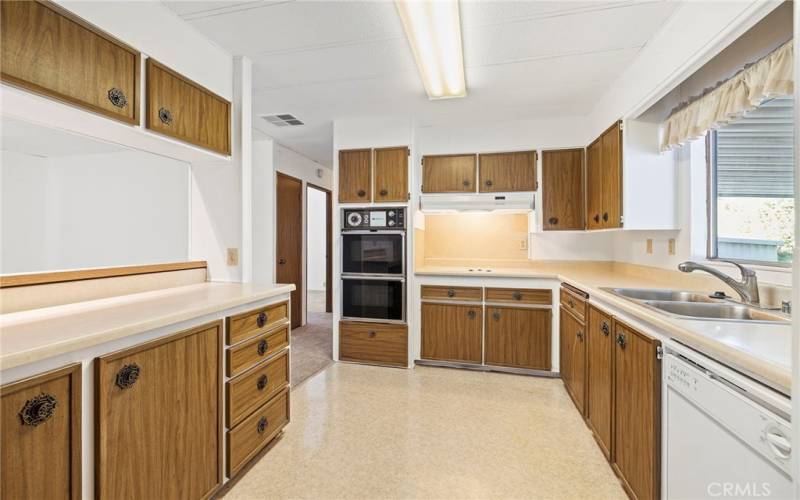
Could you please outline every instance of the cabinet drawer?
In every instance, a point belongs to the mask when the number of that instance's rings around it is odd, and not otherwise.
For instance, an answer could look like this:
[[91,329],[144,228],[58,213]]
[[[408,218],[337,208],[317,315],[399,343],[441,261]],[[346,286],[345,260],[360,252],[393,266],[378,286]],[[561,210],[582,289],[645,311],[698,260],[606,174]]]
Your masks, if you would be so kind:
[[51,2],[26,1],[12,2],[2,1],[0,5],[0,69],[2,80],[25,89],[73,104],[127,123],[138,123],[138,83],[139,53],[107,35],[88,23]]
[[496,303],[514,303],[544,305],[552,305],[552,294],[551,290],[541,289],[493,288],[486,288],[486,301]]
[[227,433],[227,477],[232,477],[251,459],[256,455],[288,424],[290,417],[290,389],[286,388],[247,418]]
[[273,328],[279,323],[287,320],[288,316],[288,302],[282,302],[282,303],[265,306],[258,309],[227,318],[226,341],[228,345],[232,345]]
[[428,285],[421,286],[421,299],[438,300],[469,301],[481,302],[483,294],[482,288],[478,287],[440,286]]
[[200,146],[225,155],[230,155],[230,103],[152,59],[147,59],[147,97],[146,126],[150,130]]
[[583,322],[585,321],[586,311],[586,298],[582,297],[566,288],[561,287],[560,298],[561,306],[572,313],[576,318]]
[[36,498],[59,499],[79,499],[81,495],[81,364],[74,364],[63,368],[4,386],[0,389],[2,417],[1,466],[0,497],[11,499]]
[[273,358],[262,363],[227,383],[227,403],[226,422],[229,428],[235,425],[289,384],[289,352],[285,351]]
[[372,323],[340,322],[340,345],[339,356],[341,360],[363,362],[387,365],[407,366],[407,325]]
[[231,347],[227,351],[227,375],[230,377],[237,375],[252,367],[288,346],[289,344],[289,325],[287,323],[276,330],[261,334],[249,340]]

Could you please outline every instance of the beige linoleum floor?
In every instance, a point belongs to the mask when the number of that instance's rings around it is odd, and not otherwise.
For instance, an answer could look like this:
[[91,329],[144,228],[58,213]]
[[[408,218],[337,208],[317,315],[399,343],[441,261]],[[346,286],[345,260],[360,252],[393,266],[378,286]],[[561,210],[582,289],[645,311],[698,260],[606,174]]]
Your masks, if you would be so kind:
[[451,499],[484,498],[625,499],[624,492],[567,395],[560,380],[427,367],[408,370],[336,363],[291,392],[292,421],[280,441],[226,494],[226,499],[275,499],[288,498],[343,499],[422,498]]

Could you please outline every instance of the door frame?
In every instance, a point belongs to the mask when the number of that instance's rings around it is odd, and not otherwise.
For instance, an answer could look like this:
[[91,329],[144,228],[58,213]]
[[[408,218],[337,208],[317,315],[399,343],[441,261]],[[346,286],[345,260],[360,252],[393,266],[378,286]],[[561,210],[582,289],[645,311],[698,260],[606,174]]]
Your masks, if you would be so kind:
[[[332,230],[333,214],[333,205],[332,190],[320,186],[309,182],[306,182],[306,201],[308,198],[307,194],[309,189],[314,189],[323,192],[326,197],[326,268],[325,276],[326,282],[325,288],[326,296],[326,304],[325,308],[327,313],[333,313],[332,286],[332,256],[333,250],[332,246],[333,240]],[[306,222],[306,230],[304,236],[304,241],[306,241],[308,224]],[[306,251],[306,264],[308,259]]]
[[291,309],[299,308],[300,319],[298,327],[305,324],[305,264],[305,194],[303,187],[306,183],[300,178],[295,177],[276,170],[275,187],[275,212],[276,220],[274,248],[275,252],[273,264],[275,269],[275,281],[278,282],[277,277],[277,272],[279,267],[278,260],[278,240],[279,234],[278,227],[281,223],[280,218],[278,216],[279,209],[278,200],[279,178],[282,177],[300,183],[299,217],[300,221],[300,251],[299,260],[300,278],[297,287],[298,304],[292,303]]

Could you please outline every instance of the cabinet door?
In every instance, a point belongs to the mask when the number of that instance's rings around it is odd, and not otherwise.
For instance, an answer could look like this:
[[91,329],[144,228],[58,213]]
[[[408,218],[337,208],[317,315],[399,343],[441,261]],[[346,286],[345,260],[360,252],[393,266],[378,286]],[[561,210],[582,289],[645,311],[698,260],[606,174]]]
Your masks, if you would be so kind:
[[409,151],[407,147],[374,149],[374,167],[375,183],[374,202],[404,202],[408,200],[408,161]]
[[476,183],[477,157],[473,153],[464,155],[440,155],[423,157],[422,174],[422,193],[476,192]]
[[96,494],[99,499],[152,498],[196,499],[207,497],[221,482],[221,388],[221,321],[101,357],[96,359]]
[[614,322],[615,339],[614,356],[615,373],[614,382],[614,465],[632,497],[639,499],[660,499],[660,411],[661,363],[657,357],[656,348],[661,344],[620,322]]
[[614,339],[612,332],[612,318],[590,305],[589,310],[588,326],[586,331],[587,369],[587,382],[586,413],[588,422],[593,431],[607,460],[611,458],[612,442],[613,365]]
[[603,227],[602,215],[603,213],[603,178],[601,158],[602,148],[602,141],[599,139],[587,147],[587,162],[586,175],[587,179],[586,198],[586,225],[587,229],[599,229]]
[[138,83],[139,53],[99,31],[94,27],[51,2],[15,1],[2,1],[0,5],[0,71],[2,80],[26,89],[77,105],[127,123],[138,123]]
[[425,359],[471,363],[482,363],[482,310],[480,304],[472,305],[422,303],[421,333],[422,350],[421,357]]
[[544,151],[542,155],[543,211],[544,230],[577,230],[584,229],[584,211],[585,203],[583,165],[584,149],[572,149],[570,150]]
[[551,364],[551,309],[502,307],[492,306],[486,308],[486,324],[485,363],[494,365],[543,370],[550,370]]
[[602,190],[602,212],[601,216],[603,228],[617,228],[622,227],[621,217],[622,213],[622,138],[620,124],[617,123],[605,132],[601,138],[602,148],[601,152]]
[[2,439],[0,443],[1,454],[0,497],[6,499],[69,499],[78,500],[81,496],[81,364],[74,364],[67,367],[3,386],[0,390],[0,410],[2,414]]
[[372,171],[371,166],[371,159],[372,151],[369,149],[361,149],[357,150],[341,150],[339,153],[339,203],[346,203],[371,202]]
[[533,191],[537,190],[536,171],[537,151],[479,154],[479,161],[480,183],[479,192],[500,192]]
[[562,364],[561,370],[567,390],[578,410],[583,414],[585,409],[585,358],[584,325],[565,309],[561,307],[560,316],[560,349]]

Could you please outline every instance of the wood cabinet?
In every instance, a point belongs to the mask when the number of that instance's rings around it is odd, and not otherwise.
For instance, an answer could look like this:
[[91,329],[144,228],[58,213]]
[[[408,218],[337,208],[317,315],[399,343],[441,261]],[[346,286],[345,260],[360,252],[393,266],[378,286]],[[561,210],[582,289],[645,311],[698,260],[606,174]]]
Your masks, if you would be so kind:
[[603,198],[602,200],[603,177],[601,165],[601,154],[602,144],[600,138],[587,147],[586,157],[587,161],[586,172],[587,183],[586,190],[586,213],[587,217],[586,224],[587,229],[600,229],[604,226],[601,217],[603,211]]
[[572,314],[566,307],[562,306],[560,310],[560,326],[559,330],[560,346],[560,372],[568,393],[581,414],[585,412],[586,360],[585,323]]
[[405,367],[408,363],[408,345],[407,326],[403,324],[341,321],[339,325],[339,356],[341,360],[383,365],[401,366]]
[[222,407],[221,322],[216,322],[96,358],[96,402],[95,453],[96,497],[101,498],[183,498],[194,499],[208,497],[222,482],[221,453]]
[[238,343],[244,340],[251,338],[256,334],[266,332],[287,321],[290,301],[284,301],[276,304],[267,305],[257,309],[226,318],[226,341],[229,345]]
[[146,65],[146,127],[151,130],[225,155],[231,154],[230,133],[230,102],[222,98],[154,60],[149,58]]
[[617,122],[608,129],[587,148],[587,212],[588,218],[587,225],[588,229],[602,229],[619,228],[623,225],[622,220],[623,196],[622,133],[621,122]]
[[374,202],[405,202],[409,199],[408,184],[408,165],[409,149],[405,146],[400,147],[374,149]]
[[423,300],[428,299],[440,301],[441,300],[446,300],[474,302],[481,302],[483,295],[482,287],[445,286],[437,285],[423,285],[421,288],[421,297]]
[[478,159],[480,179],[479,186],[479,192],[502,192],[535,191],[537,187],[536,165],[537,159],[537,151],[521,151],[515,152],[480,154]]
[[73,364],[63,368],[5,385],[0,390],[0,404],[2,436],[0,443],[0,497],[7,499],[68,499],[77,500],[81,498],[81,364]]
[[422,193],[443,193],[476,192],[477,166],[477,156],[473,154],[461,154],[459,155],[438,155],[424,156],[422,160]]
[[357,149],[353,150],[339,150],[339,203],[367,203],[372,201],[371,195],[372,177],[372,149]]
[[588,424],[593,431],[597,441],[607,459],[611,460],[612,446],[613,402],[613,372],[614,336],[612,330],[612,317],[590,305],[588,315],[588,324],[586,330],[586,366],[587,375],[586,418]]
[[289,350],[284,350],[279,354],[272,357],[226,383],[226,423],[228,427],[233,427],[240,422],[258,408],[266,403],[290,383],[289,369],[290,371]]
[[421,355],[422,359],[480,364],[482,360],[482,307],[480,303],[472,304],[459,304],[431,303],[423,302],[421,320]]
[[272,439],[276,437],[289,422],[290,416],[290,405],[289,388],[286,387],[266,404],[253,413],[245,420],[227,433],[227,476],[232,477],[237,473],[269,443]]
[[139,52],[118,41],[52,2],[26,1],[2,1],[0,5],[0,78],[4,82],[69,103],[126,123],[138,124],[139,92]]
[[546,151],[542,152],[542,196],[543,230],[582,230],[585,226],[584,220],[585,210],[584,181],[584,149],[569,149],[565,150]]
[[613,363],[614,367],[614,467],[629,494],[636,499],[660,499],[660,460],[661,362],[658,353],[660,342],[645,335],[619,321],[614,321],[615,342]]
[[485,363],[491,365],[541,370],[551,370],[551,308],[539,308],[504,306],[487,306],[485,324]]

